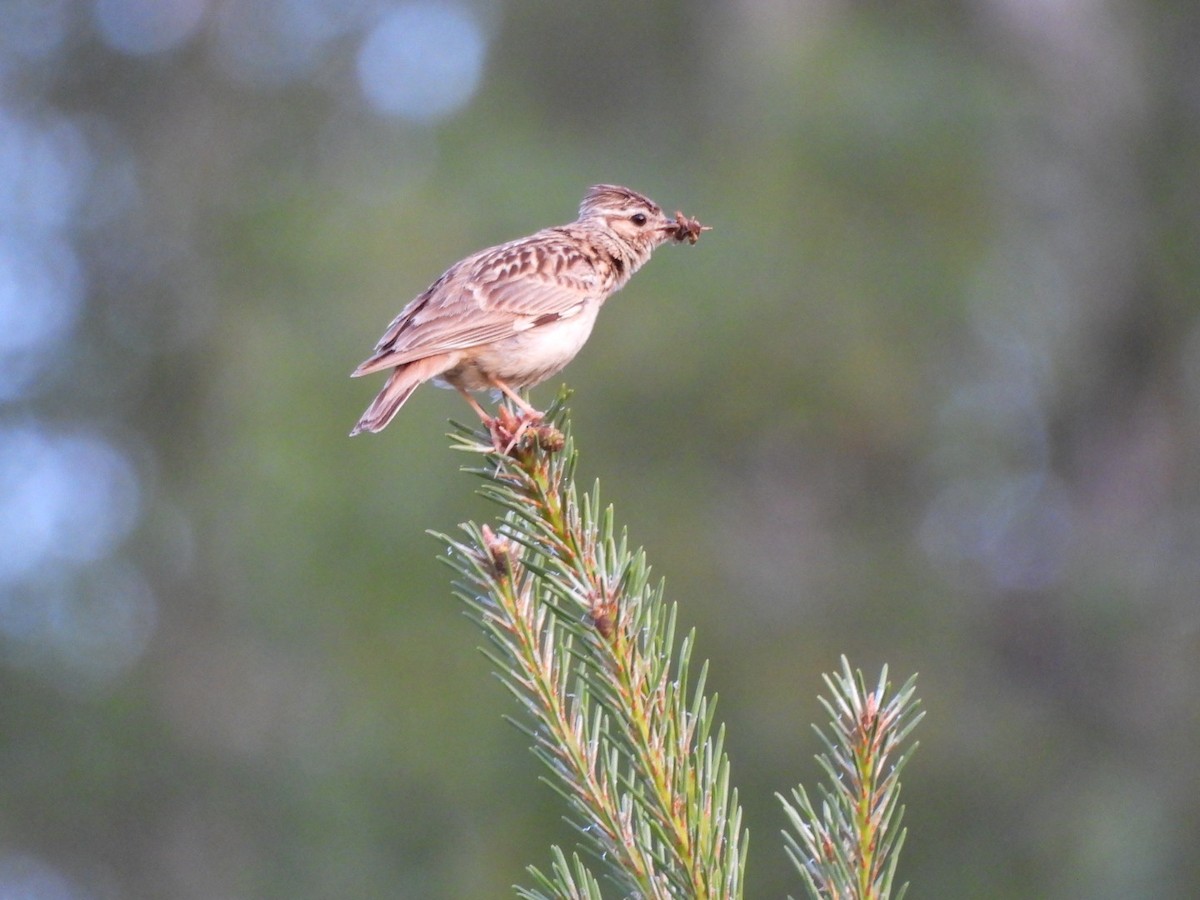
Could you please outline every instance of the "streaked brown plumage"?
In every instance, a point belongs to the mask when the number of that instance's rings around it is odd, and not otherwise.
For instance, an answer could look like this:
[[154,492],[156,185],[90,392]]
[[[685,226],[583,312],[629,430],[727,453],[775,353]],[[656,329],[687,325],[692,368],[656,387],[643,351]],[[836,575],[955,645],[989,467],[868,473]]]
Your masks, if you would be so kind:
[[356,377],[391,368],[387,382],[350,434],[384,429],[418,385],[430,380],[458,389],[486,423],[494,422],[468,392],[496,388],[511,397],[531,418],[539,415],[515,391],[540,383],[565,367],[585,343],[601,305],[649,259],[654,248],[670,239],[695,241],[703,226],[678,214],[675,220],[668,219],[653,201],[627,188],[600,184],[589,189],[581,205],[577,222],[543,230],[528,237],[483,250],[455,264],[406,307],[389,326],[370,357],[351,374]]

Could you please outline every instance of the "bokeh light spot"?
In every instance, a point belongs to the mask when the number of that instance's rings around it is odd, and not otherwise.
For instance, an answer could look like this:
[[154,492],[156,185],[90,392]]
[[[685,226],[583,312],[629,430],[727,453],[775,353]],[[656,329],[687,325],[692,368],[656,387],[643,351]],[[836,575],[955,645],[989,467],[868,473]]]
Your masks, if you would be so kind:
[[120,678],[142,657],[154,632],[158,614],[157,602],[144,578],[136,568],[123,560],[110,560],[97,565],[81,567],[54,567],[14,588],[0,591],[0,631],[4,656],[10,666],[36,671],[69,693],[78,694],[104,689]]
[[197,30],[206,9],[206,0],[95,0],[93,9],[96,28],[103,41],[114,50],[130,55],[145,55],[164,52],[182,44]]
[[0,401],[15,399],[23,395],[37,375],[52,362],[51,351],[54,345],[62,342],[72,330],[80,314],[84,299],[84,279],[75,251],[65,242],[56,238],[33,241],[0,233]]
[[18,222],[38,228],[60,228],[71,223],[87,192],[93,163],[87,139],[77,124],[66,117],[54,116],[37,119],[15,116],[0,110],[0,221],[10,224]]
[[71,0],[9,0],[3,6],[3,26],[0,31],[0,68],[10,61],[5,57],[21,57],[31,60],[43,60],[51,56],[64,44],[69,28],[69,18],[71,14]]
[[0,855],[0,897],[4,900],[87,900],[94,895],[81,889],[63,874],[41,860],[22,853],[6,852]]
[[49,436],[34,426],[0,427],[0,588],[23,579],[53,561],[86,562],[103,559],[117,548],[135,526],[139,513],[139,483],[131,461],[113,445],[96,435]]
[[362,0],[335,3],[331,0],[229,0],[216,9],[216,55],[219,68],[238,82],[257,88],[274,88],[310,75],[323,59],[330,41],[360,23]]
[[361,88],[371,106],[379,112],[420,121],[432,121],[451,115],[467,103],[476,91],[482,73],[486,44],[480,24],[470,11],[459,5],[418,2],[400,6],[382,19],[365,39],[358,57],[358,71]]
[[33,349],[65,334],[77,317],[82,298],[82,276],[74,251],[62,241],[28,242],[14,236],[0,237],[0,354],[23,349]]

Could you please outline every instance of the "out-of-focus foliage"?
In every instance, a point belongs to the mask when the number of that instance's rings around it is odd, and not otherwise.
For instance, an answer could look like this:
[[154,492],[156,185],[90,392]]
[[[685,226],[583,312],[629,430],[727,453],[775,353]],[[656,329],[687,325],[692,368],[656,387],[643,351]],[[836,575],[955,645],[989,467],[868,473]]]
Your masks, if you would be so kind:
[[0,37],[0,895],[39,897],[497,897],[571,835],[505,711],[427,535],[484,512],[444,441],[446,417],[471,415],[455,395],[423,388],[382,436],[344,436],[377,385],[346,378],[399,308],[462,254],[569,218],[589,183],[621,181],[716,227],[697,247],[667,248],[606,309],[588,346],[568,370],[583,477],[598,476],[700,638],[751,833],[748,896],[780,896],[794,884],[786,858],[765,839],[785,824],[773,792],[816,775],[807,723],[821,716],[809,686],[845,652],[862,667],[921,673],[922,753],[906,771],[907,839],[900,874],[915,896],[1193,897],[1200,889],[1200,779],[1194,763],[1200,742],[1200,222],[1200,9],[1192,0],[869,4],[835,0],[643,3],[391,0],[8,0]]

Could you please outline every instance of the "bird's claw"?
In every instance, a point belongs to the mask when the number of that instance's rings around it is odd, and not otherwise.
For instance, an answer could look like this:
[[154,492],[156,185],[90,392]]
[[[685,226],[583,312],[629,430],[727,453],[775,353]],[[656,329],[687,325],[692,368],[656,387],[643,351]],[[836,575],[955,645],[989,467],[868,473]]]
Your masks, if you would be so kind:
[[500,455],[518,457],[535,448],[547,453],[557,453],[565,447],[565,435],[553,425],[543,424],[544,413],[534,410],[517,414],[502,405],[495,416],[484,421],[491,437],[493,450]]
[[497,410],[497,414],[486,422],[495,450],[502,455],[511,455],[516,448],[521,445],[531,426],[538,425],[544,417],[544,413],[534,410],[517,414],[504,405]]

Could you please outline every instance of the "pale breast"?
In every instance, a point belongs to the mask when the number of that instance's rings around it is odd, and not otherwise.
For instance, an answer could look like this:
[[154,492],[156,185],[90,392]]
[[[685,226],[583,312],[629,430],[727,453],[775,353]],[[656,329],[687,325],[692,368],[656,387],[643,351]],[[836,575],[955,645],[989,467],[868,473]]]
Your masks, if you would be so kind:
[[487,389],[492,386],[488,376],[502,381],[514,388],[533,386],[558,373],[575,357],[590,335],[600,307],[598,302],[591,301],[581,304],[578,313],[543,324],[533,324],[509,337],[469,351],[459,365],[443,374],[442,380],[469,390]]

